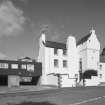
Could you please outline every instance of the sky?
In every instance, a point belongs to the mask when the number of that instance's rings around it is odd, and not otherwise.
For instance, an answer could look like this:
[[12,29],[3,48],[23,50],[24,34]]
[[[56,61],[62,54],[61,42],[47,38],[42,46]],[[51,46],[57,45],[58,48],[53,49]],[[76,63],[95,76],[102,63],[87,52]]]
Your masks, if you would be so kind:
[[46,39],[51,41],[55,41],[59,42],[66,43],[67,38],[70,34],[71,35],[75,36],[77,41],[84,36],[88,34],[92,26],[96,31],[96,33],[99,40],[101,44],[101,51],[104,46],[105,48],[105,0],[0,0],[0,58],[5,57],[9,59],[18,59],[26,56],[37,59],[38,55],[39,45],[39,39],[41,34],[41,30],[43,30],[47,25],[47,32]]

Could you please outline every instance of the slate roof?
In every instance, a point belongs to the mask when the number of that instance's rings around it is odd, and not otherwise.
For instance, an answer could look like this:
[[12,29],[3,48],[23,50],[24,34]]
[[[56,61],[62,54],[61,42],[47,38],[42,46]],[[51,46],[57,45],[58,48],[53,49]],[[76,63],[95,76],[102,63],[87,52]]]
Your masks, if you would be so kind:
[[86,42],[91,35],[91,33],[89,33],[89,34],[80,39],[77,43],[77,45],[84,44],[82,43]]
[[57,42],[47,41],[44,43],[43,44],[47,47],[59,49],[63,49],[66,50],[66,44]]
[[101,55],[104,56],[105,56],[105,48],[103,48]]
[[104,48],[100,56],[100,62],[101,62],[105,63],[105,48]]
[[105,56],[100,56],[100,62],[105,63]]

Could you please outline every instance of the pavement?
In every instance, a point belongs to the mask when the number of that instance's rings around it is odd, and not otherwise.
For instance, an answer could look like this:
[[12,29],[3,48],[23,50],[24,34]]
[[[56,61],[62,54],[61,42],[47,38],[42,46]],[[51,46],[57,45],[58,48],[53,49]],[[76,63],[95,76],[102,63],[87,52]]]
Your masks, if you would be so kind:
[[13,87],[9,87],[1,86],[0,89],[0,94],[1,94],[5,93],[3,94],[8,93],[12,93],[21,92],[34,91],[38,91],[52,89],[56,89],[56,88],[48,86],[25,86]]

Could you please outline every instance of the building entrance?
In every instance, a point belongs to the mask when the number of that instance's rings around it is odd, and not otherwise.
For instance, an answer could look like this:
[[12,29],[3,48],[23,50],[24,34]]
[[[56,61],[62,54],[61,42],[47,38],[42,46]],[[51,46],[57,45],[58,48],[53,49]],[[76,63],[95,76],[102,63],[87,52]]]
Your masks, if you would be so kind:
[[0,75],[0,86],[7,86],[8,84],[8,76],[6,75]]

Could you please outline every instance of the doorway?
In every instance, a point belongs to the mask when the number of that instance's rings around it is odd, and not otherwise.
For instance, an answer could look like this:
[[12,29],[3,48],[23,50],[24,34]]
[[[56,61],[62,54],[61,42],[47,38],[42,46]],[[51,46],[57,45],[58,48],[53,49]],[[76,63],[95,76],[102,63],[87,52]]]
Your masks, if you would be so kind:
[[8,86],[8,75],[0,75],[0,86]]

